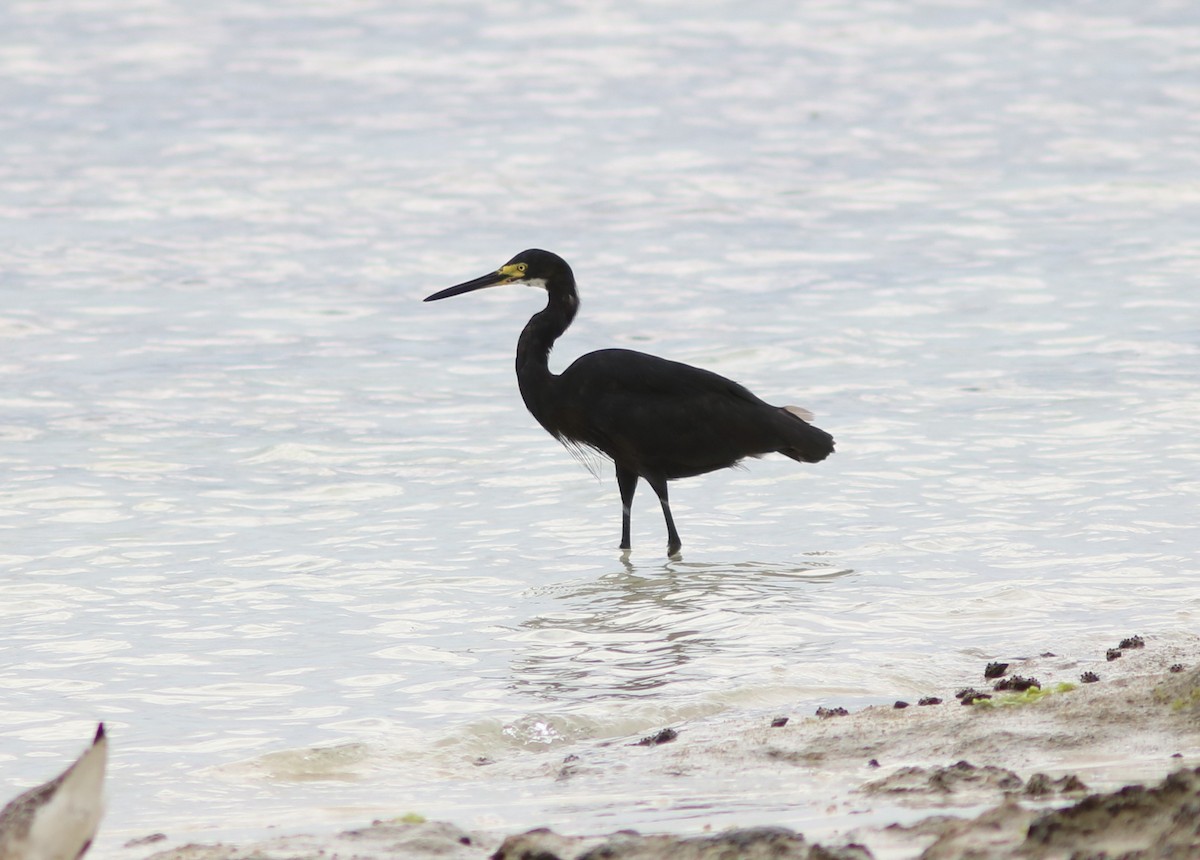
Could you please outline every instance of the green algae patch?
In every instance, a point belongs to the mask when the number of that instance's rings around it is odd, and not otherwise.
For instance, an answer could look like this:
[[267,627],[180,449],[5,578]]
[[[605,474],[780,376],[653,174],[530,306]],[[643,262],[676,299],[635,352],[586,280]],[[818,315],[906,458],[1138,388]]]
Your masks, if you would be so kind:
[[427,819],[418,813],[410,812],[394,818],[391,823],[396,824],[419,825],[425,823]]
[[1173,712],[1177,714],[1184,712],[1195,713],[1200,712],[1200,671],[1194,669],[1186,675],[1177,674],[1182,668],[1169,670],[1174,674],[1155,687],[1152,693],[1153,700],[1160,705],[1168,705]]
[[987,708],[1021,706],[1032,704],[1052,695],[1066,693],[1076,689],[1078,685],[1068,682],[1062,682],[1048,687],[1033,687],[1018,693],[1012,693],[975,701],[972,706]]
[[1170,705],[1172,710],[1177,713],[1186,709],[1193,709],[1200,705],[1200,687],[1193,687],[1186,695],[1178,697],[1172,700]]

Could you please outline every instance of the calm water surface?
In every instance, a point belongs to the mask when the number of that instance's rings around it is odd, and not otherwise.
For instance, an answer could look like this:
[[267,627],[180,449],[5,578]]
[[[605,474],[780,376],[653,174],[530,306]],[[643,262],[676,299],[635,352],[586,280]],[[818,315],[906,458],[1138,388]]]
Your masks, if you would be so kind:
[[[820,799],[733,786],[643,784],[628,770],[605,797],[502,771],[533,756],[556,762],[570,744],[629,740],[679,721],[888,702],[973,678],[981,660],[1053,650],[1094,655],[1121,635],[1196,630],[1200,608],[1200,293],[1200,12],[1176,2],[1077,4],[739,2],[347,4],[83,0],[0,7],[0,772],[5,796],[47,777],[106,720],[114,740],[110,810],[97,857],[155,829],[183,838],[265,834],[266,823],[329,827],[413,811],[470,825],[692,830],[704,824],[820,821]],[[526,246],[550,247],[575,265],[585,306],[553,358],[559,368],[585,350],[620,344],[699,364],[742,381],[771,402],[806,405],[838,439],[838,454],[814,468],[775,458],[673,485],[685,555],[668,562],[659,507],[645,486],[635,505],[633,554],[619,557],[619,504],[611,469],[594,479],[525,414],[511,370],[516,335],[542,294],[512,289],[424,306],[425,294],[490,270]]]

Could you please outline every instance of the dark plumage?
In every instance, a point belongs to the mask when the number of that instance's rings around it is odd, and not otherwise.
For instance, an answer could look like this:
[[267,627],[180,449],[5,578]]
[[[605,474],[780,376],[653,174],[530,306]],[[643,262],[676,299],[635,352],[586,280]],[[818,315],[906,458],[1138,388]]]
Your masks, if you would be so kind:
[[530,319],[517,341],[516,370],[523,401],[537,421],[564,444],[586,446],[613,460],[623,505],[621,549],[630,549],[630,510],[638,478],[645,478],[660,499],[668,534],[668,553],[674,555],[682,546],[668,504],[667,482],[736,465],[741,459],[777,452],[801,462],[820,462],[835,449],[831,435],[807,422],[808,413],[796,407],[778,407],[767,404],[738,383],[702,369],[631,350],[605,349],[582,355],[559,376],[549,372],[548,357],[554,343],[573,321],[579,305],[573,272],[563,259],[545,250],[524,250],[495,272],[433,294],[424,301],[437,300],[491,286],[521,284],[540,286],[548,292],[548,305]]

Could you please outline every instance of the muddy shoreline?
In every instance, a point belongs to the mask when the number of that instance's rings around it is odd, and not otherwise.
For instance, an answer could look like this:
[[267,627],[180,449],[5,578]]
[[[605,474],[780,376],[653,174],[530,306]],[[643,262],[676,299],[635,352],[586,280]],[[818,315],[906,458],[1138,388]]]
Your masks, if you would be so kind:
[[[939,704],[871,707],[846,714],[833,702],[818,715],[703,726],[678,725],[628,749],[654,749],[636,765],[659,773],[665,782],[684,772],[718,778],[731,771],[777,777],[781,771],[832,784],[829,803],[867,814],[872,823],[812,838],[785,827],[737,828],[684,836],[623,831],[600,835],[563,834],[541,829],[520,833],[472,831],[415,816],[367,824],[330,836],[287,836],[250,844],[170,844],[169,835],[130,841],[121,856],[157,860],[250,860],[254,858],[443,858],[515,860],[598,860],[602,858],[825,858],[831,860],[1102,857],[1171,858],[1200,855],[1200,637],[1116,641],[1104,665],[1048,654],[980,668],[980,676],[961,688],[938,692]],[[594,764],[585,744],[552,765],[539,764],[526,775],[533,780],[585,781]]]

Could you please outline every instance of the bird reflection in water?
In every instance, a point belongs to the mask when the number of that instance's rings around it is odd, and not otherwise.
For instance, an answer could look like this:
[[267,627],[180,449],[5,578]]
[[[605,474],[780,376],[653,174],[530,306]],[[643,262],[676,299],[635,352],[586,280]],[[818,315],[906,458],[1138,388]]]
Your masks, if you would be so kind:
[[690,666],[711,657],[725,664],[732,659],[768,659],[774,649],[785,649],[791,662],[822,651],[828,646],[787,637],[786,643],[767,632],[748,641],[744,625],[753,621],[760,632],[766,631],[771,619],[813,612],[812,602],[818,590],[855,572],[818,562],[785,565],[751,562],[729,563],[672,563],[650,567],[636,567],[625,559],[623,569],[580,584],[539,591],[540,596],[554,596],[563,608],[544,612],[520,625],[530,634],[512,663],[513,689],[548,699],[637,698],[673,682],[709,683],[710,670]]

